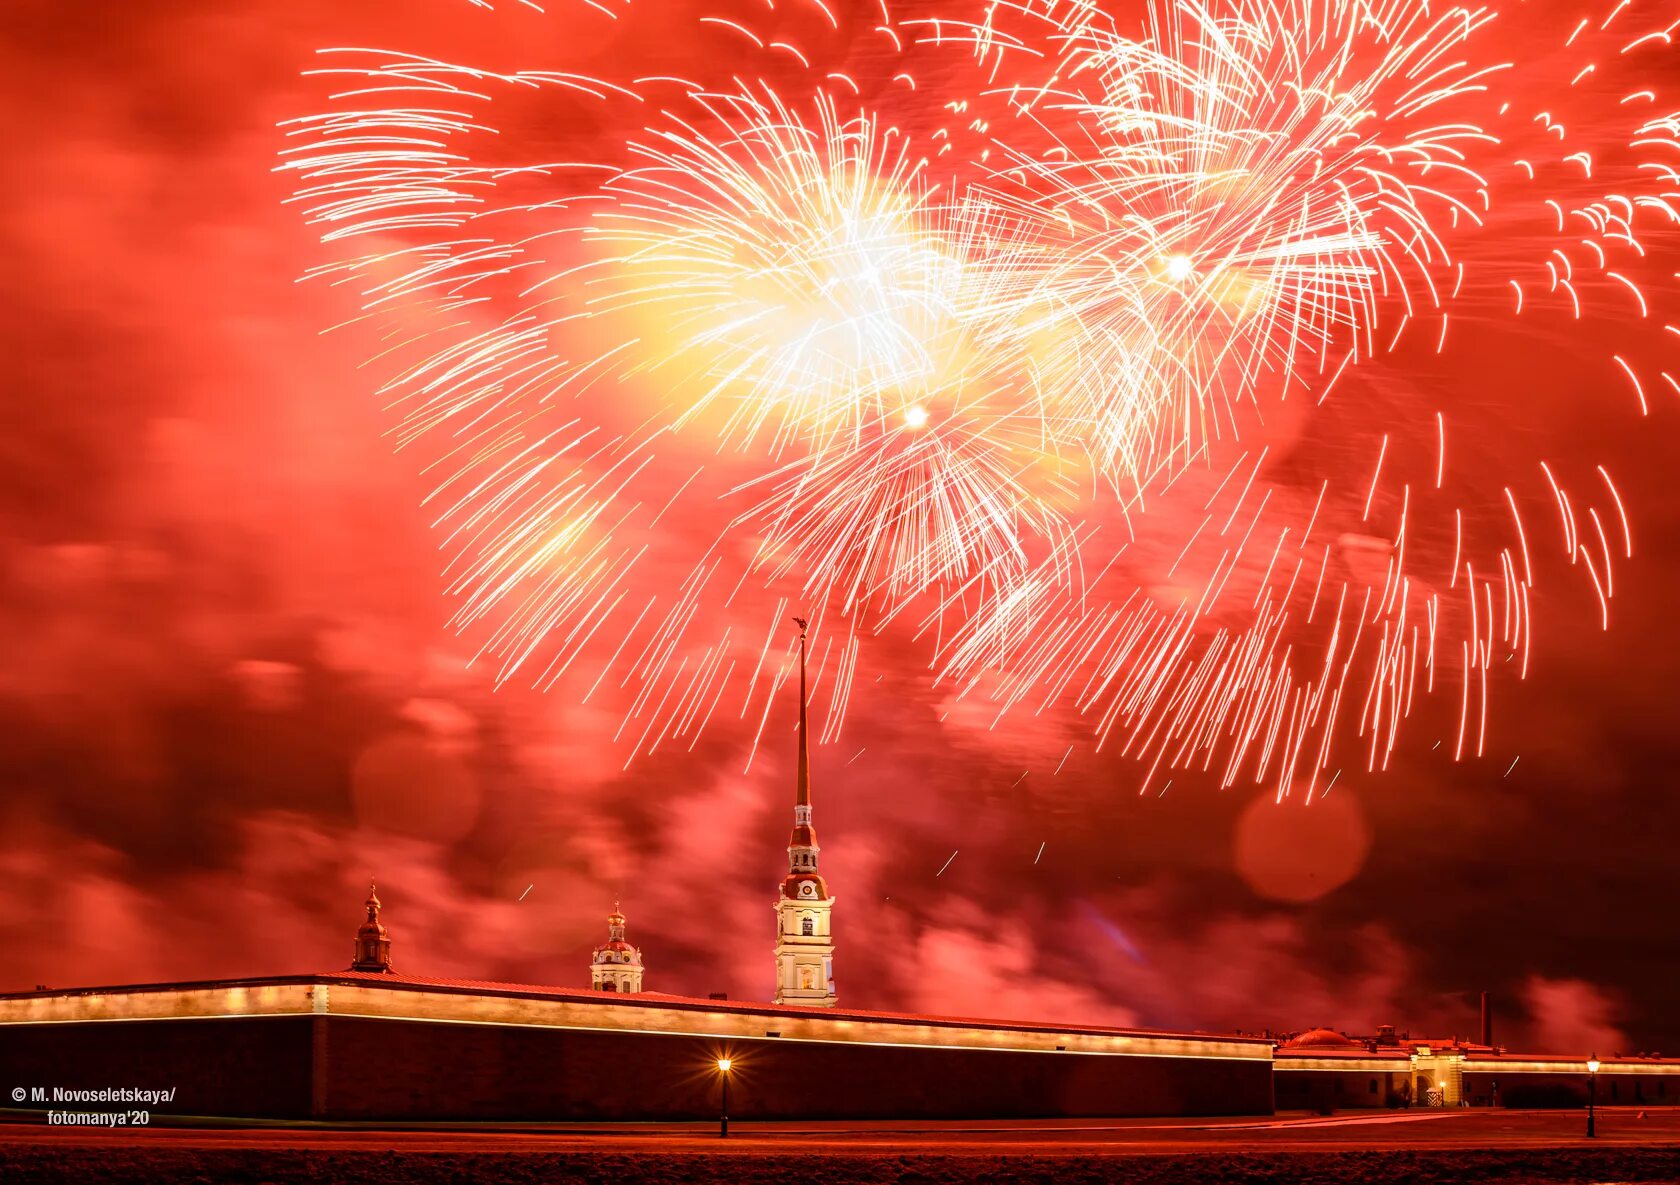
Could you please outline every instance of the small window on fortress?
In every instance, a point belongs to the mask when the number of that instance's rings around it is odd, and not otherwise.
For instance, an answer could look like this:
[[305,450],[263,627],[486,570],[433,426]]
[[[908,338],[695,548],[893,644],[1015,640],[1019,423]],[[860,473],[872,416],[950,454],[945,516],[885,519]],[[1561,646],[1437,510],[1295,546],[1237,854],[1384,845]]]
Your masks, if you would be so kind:
[[807,936],[814,936],[814,919],[809,916],[805,916],[802,920],[802,935]]

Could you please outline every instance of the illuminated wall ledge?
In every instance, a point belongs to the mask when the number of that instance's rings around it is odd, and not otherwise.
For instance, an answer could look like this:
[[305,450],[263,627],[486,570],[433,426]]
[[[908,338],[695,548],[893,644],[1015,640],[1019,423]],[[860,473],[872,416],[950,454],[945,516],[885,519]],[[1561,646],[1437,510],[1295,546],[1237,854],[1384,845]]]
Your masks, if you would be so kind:
[[[1587,1076],[1586,1058],[1504,1057],[1468,1058],[1461,1063],[1464,1073],[1515,1072]],[[1600,1058],[1599,1075],[1657,1075],[1680,1076],[1680,1059],[1626,1059]]]
[[808,1042],[1139,1057],[1270,1061],[1273,1047],[1266,1039],[1093,1028],[1059,1028],[1028,1024],[837,1010],[814,1010],[648,994],[615,997],[597,992],[352,974],[348,975],[95,988],[0,995],[0,1025],[275,1016],[322,1015],[421,1022],[628,1032],[736,1040]]
[[1321,1058],[1288,1056],[1280,1054],[1274,1057],[1274,1069],[1282,1071],[1371,1073],[1410,1073],[1413,1061],[1407,1056],[1359,1058],[1355,1057]]
[[[1370,1055],[1337,1052],[1308,1054],[1280,1050],[1274,1058],[1274,1070],[1286,1072],[1401,1072],[1432,1067],[1431,1074],[1450,1064],[1466,1074],[1520,1073],[1558,1075],[1587,1075],[1586,1058],[1548,1057],[1544,1055],[1501,1055],[1484,1052],[1467,1054],[1446,1049],[1431,1054],[1381,1053]],[[1680,1059],[1642,1058],[1600,1058],[1599,1075],[1657,1075],[1680,1076]]]

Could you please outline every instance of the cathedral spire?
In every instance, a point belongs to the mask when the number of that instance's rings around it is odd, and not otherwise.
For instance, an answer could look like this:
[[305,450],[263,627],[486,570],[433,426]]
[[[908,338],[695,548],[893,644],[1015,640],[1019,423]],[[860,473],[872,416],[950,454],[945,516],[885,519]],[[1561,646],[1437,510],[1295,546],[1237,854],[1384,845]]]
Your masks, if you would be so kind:
[[807,620],[795,617],[799,630],[800,693],[794,823],[788,847],[789,871],[782,883],[776,906],[778,922],[776,1003],[834,1006],[836,999],[832,970],[833,943],[830,926],[833,901],[824,878],[817,872],[819,849],[813,826],[810,787],[806,661],[807,653]]
[[369,895],[365,903],[366,919],[358,930],[351,970],[390,974],[392,970],[390,955],[390,939],[380,920],[381,905],[374,882],[370,879]]
[[812,807],[810,789],[806,661],[807,647],[807,620],[794,616],[793,621],[799,628],[799,709],[794,824],[788,849],[790,875],[816,872],[819,849],[812,824]]
[[811,804],[810,795],[809,760],[807,720],[807,685],[806,676],[807,620],[795,616],[792,620],[799,626],[799,706],[796,805],[808,808]]

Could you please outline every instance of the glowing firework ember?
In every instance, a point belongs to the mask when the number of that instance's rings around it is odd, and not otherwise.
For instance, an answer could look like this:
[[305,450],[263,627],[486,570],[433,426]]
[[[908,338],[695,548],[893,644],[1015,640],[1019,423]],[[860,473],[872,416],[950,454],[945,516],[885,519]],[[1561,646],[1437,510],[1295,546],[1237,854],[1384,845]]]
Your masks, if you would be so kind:
[[[1013,709],[1060,713],[1144,763],[1144,790],[1189,767],[1309,794],[1326,785],[1349,740],[1373,769],[1387,764],[1413,708],[1432,690],[1456,700],[1456,754],[1486,750],[1491,677],[1530,669],[1541,497],[1553,503],[1566,553],[1608,609],[1615,559],[1632,555],[1627,516],[1605,467],[1569,483],[1540,462],[1502,473],[1457,458],[1454,395],[1427,372],[1458,326],[1544,317],[1557,333],[1591,316],[1620,319],[1603,366],[1644,405],[1676,379],[1652,360],[1680,331],[1661,322],[1672,270],[1657,259],[1676,223],[1680,119],[1653,86],[1673,64],[1671,31],[1627,4],[1559,30],[1557,55],[1521,65],[1504,60],[1494,11],[1330,0],[1153,4],[1135,21],[1062,0],[945,8],[900,21],[882,5],[836,10],[812,0],[812,22],[741,12],[695,12],[696,29],[736,47],[717,78],[600,79],[549,68],[510,75],[403,54],[330,50],[319,73],[339,85],[327,112],[287,123],[297,200],[335,255],[318,273],[365,295],[358,332],[373,332],[400,444],[423,457],[459,614],[499,673],[616,699],[630,755],[699,736],[721,709],[760,728],[788,663],[777,625],[792,604],[812,609],[833,737],[872,640],[889,631],[918,636],[937,681],[1002,719]],[[585,113],[608,134],[575,161],[548,160],[549,128]]]

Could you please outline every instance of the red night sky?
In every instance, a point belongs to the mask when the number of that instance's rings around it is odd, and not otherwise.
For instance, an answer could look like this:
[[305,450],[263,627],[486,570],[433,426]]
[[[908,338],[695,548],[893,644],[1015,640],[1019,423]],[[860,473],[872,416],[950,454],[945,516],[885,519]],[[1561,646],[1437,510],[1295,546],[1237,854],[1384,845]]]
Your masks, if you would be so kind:
[[[346,965],[368,875],[377,873],[399,972],[578,985],[615,897],[647,959],[649,990],[764,999],[792,794],[793,700],[783,697],[750,768],[751,727],[717,727],[693,745],[627,759],[614,712],[469,662],[479,641],[454,632],[425,480],[391,445],[364,339],[323,329],[356,313],[351,292],[297,278],[326,258],[275,169],[281,121],[322,107],[322,81],[301,76],[320,46],[379,46],[487,63],[627,77],[713,68],[732,44],[674,3],[633,0],[620,21],[558,2],[549,14],[441,0],[89,3],[13,0],[0,50],[9,113],[4,216],[6,419],[0,454],[0,989],[321,971]],[[1443,352],[1410,351],[1354,379],[1344,414],[1450,407],[1454,448],[1494,470],[1613,471],[1632,518],[1635,557],[1618,568],[1607,634],[1592,592],[1557,554],[1551,507],[1533,503],[1551,553],[1533,605],[1538,635],[1529,679],[1495,671],[1486,757],[1453,762],[1456,695],[1416,710],[1387,773],[1352,755],[1328,799],[1275,805],[1271,788],[1184,774],[1163,794],[1138,795],[1138,764],[1092,744],[1077,712],[1011,715],[996,727],[929,686],[926,648],[889,630],[870,642],[841,736],[814,753],[815,810],[836,907],[838,990],[851,1006],[1168,1027],[1401,1029],[1472,1036],[1479,989],[1495,994],[1500,1040],[1549,1049],[1680,1052],[1673,1001],[1677,735],[1671,691],[1680,673],[1672,604],[1680,521],[1672,463],[1680,400],[1658,383],[1644,418],[1597,338],[1615,327],[1544,315],[1470,320]],[[551,157],[610,156],[623,113],[579,107],[538,134]],[[836,37],[833,64],[867,54]],[[1370,440],[1348,464],[1365,481]],[[1673,264],[1674,234],[1648,241]],[[1558,20],[1534,21],[1553,46]]]

